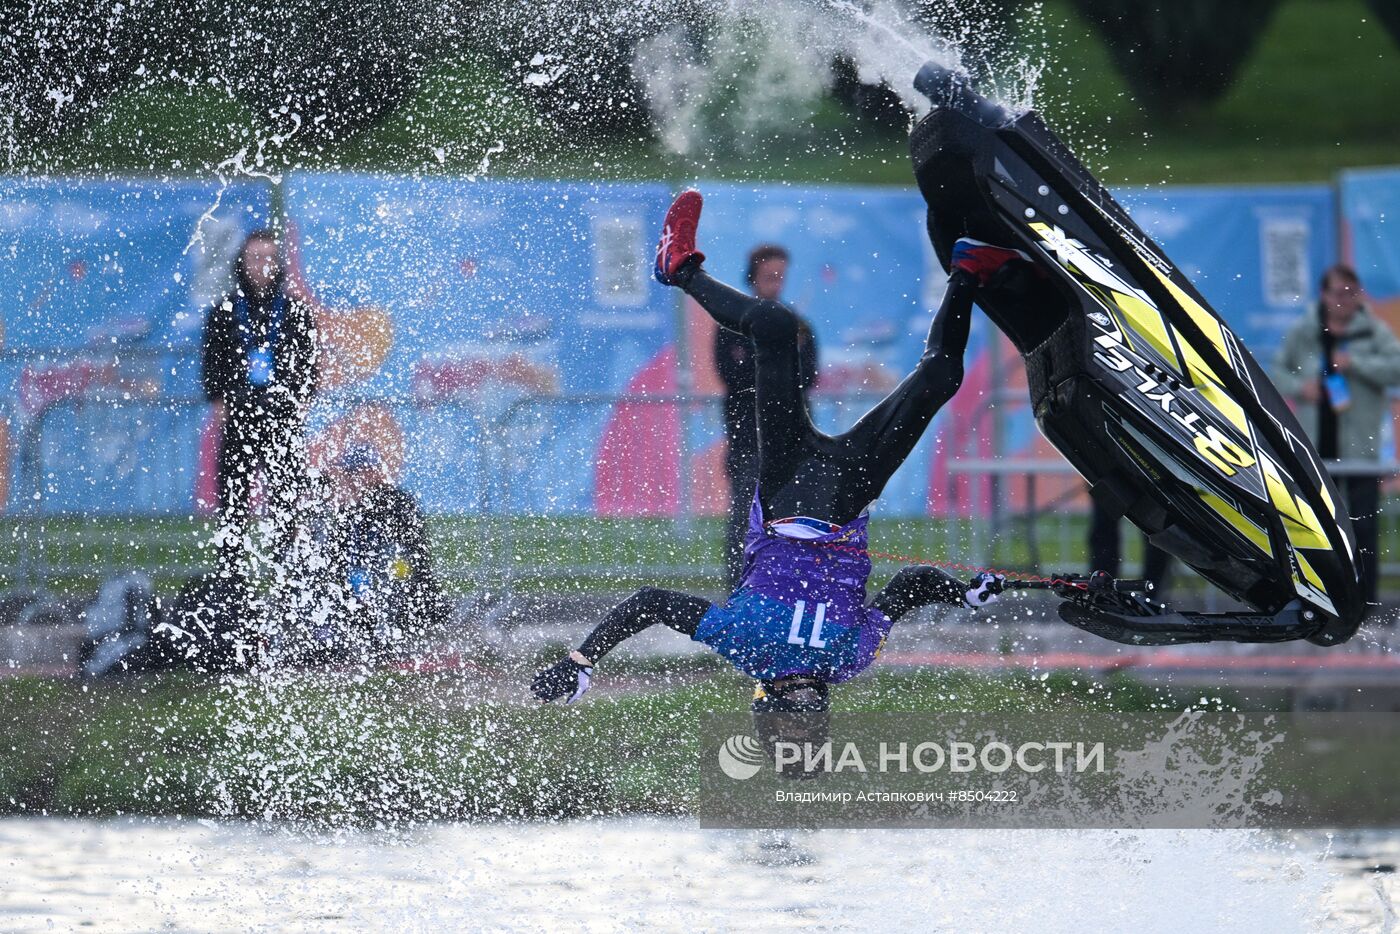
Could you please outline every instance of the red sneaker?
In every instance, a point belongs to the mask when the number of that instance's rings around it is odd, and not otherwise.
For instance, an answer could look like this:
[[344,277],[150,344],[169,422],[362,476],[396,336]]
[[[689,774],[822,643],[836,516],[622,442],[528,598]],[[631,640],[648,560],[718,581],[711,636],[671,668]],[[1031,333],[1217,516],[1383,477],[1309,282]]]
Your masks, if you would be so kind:
[[952,266],[975,276],[981,285],[986,285],[992,276],[1007,263],[1016,260],[1030,261],[1026,254],[1018,250],[999,247],[969,238],[960,238],[954,245],[952,256]]
[[677,196],[667,212],[657,247],[654,275],[657,280],[666,285],[677,285],[676,276],[684,265],[693,260],[698,263],[704,260],[704,254],[696,250],[696,235],[704,198],[697,189],[688,189]]

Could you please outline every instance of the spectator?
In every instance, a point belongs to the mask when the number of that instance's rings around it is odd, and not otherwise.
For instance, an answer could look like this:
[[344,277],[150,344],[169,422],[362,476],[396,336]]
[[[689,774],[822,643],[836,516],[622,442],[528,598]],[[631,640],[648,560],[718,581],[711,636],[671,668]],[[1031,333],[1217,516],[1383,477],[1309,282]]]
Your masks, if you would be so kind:
[[288,294],[278,240],[272,230],[262,229],[248,235],[236,259],[234,291],[207,312],[202,345],[202,383],[206,397],[213,402],[222,427],[218,464],[221,557],[227,569],[236,570],[244,553],[243,531],[250,515],[254,476],[262,472],[265,495],[275,513],[289,509],[299,496],[304,474],[302,451],[302,420],[316,383],[314,322],[309,308]]
[[[1387,411],[1386,388],[1400,384],[1400,339],[1365,305],[1363,287],[1355,270],[1340,263],[1329,268],[1322,277],[1320,301],[1307,312],[1286,335],[1275,365],[1277,386],[1294,403],[1302,427],[1311,433],[1319,453],[1326,460],[1379,462],[1378,434]],[[1356,475],[1348,472],[1335,477],[1351,517],[1360,555],[1363,594],[1368,602],[1375,603],[1378,586],[1378,525],[1380,473]]]
[[[715,334],[714,357],[719,375],[725,386],[723,414],[727,446],[725,468],[731,488],[725,540],[725,558],[728,591],[736,587],[743,571],[743,540],[757,483],[758,449],[755,401],[755,378],[752,341],[738,333],[720,327]],[[751,293],[760,299],[779,302],[783,291],[790,258],[784,247],[764,243],[749,253],[746,277]],[[818,366],[817,347],[811,326],[799,318],[799,384],[805,396],[815,380]]]
[[359,442],[348,445],[329,471],[335,506],[333,518],[322,531],[322,545],[330,572],[331,608],[320,622],[312,625],[312,635],[320,651],[339,656],[358,654],[367,657],[384,657],[400,653],[414,633],[446,621],[447,611],[433,567],[423,514],[413,495],[390,482],[378,453],[371,444]]

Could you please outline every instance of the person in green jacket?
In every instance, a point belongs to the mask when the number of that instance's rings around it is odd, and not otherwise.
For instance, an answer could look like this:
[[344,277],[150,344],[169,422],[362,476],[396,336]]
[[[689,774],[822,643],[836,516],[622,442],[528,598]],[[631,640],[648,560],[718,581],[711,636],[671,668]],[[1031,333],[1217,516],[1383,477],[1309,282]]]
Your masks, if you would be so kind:
[[[1286,335],[1275,364],[1275,382],[1281,393],[1294,403],[1300,423],[1310,434],[1323,459],[1380,462],[1379,438],[1383,418],[1388,417],[1387,388],[1400,384],[1400,339],[1365,305],[1363,288],[1356,271],[1340,263],[1329,268],[1322,277],[1320,299]],[[1375,603],[1378,581],[1378,524],[1381,473],[1370,474],[1346,474],[1336,477],[1351,515],[1359,549],[1363,591],[1368,602]]]

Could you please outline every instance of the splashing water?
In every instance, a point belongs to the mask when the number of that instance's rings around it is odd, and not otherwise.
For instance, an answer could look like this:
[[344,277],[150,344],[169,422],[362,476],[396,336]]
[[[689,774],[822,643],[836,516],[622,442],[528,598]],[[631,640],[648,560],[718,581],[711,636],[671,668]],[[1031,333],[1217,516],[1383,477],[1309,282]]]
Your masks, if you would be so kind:
[[[820,97],[833,86],[832,65],[839,59],[852,62],[861,85],[890,87],[914,118],[927,113],[930,104],[912,85],[919,67],[931,61],[950,68],[978,71],[984,93],[1018,113],[1030,108],[1044,65],[1028,55],[1008,52],[1009,38],[990,26],[978,35],[969,24],[960,36],[936,36],[911,18],[907,6],[886,0],[865,8],[848,0],[825,0],[818,4],[796,0],[733,0],[716,13],[717,23],[708,42],[696,43],[685,28],[676,27],[639,42],[634,65],[664,144],[676,154],[693,155],[699,142],[733,134],[741,144],[758,132],[790,132],[812,117]],[[974,45],[994,48],[977,62],[967,52]],[[1021,18],[1034,28],[1039,8],[1034,6]]]

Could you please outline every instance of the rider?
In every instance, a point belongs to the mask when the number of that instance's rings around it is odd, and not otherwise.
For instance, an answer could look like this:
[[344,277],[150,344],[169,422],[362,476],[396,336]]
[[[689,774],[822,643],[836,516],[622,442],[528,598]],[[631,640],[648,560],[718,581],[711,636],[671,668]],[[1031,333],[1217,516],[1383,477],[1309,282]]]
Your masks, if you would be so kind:
[[865,596],[871,563],[867,550],[868,507],[909,454],[932,418],[960,387],[974,291],[1020,253],[968,240],[958,241],[947,293],[930,329],[924,353],[912,373],[847,432],[832,436],[818,431],[811,422],[799,388],[798,317],[780,303],[755,298],[715,280],[704,269],[695,236],[703,202],[699,191],[684,191],[667,212],[657,252],[655,274],[661,283],[682,288],[723,327],[748,336],[755,347],[756,400],[760,453],[759,476],[749,516],[744,571],[739,587],[724,606],[674,591],[646,587],[612,609],[575,652],[537,674],[530,688],[545,703],[564,696],[571,704],[589,689],[594,665],[623,640],[658,622],[705,644],[759,682],[753,704],[754,713],[826,711],[829,685],[849,680],[872,663],[894,621],[920,607],[937,602],[980,607],[1001,590],[1001,577],[982,573],[968,585],[931,566],[905,567],[867,606]]

